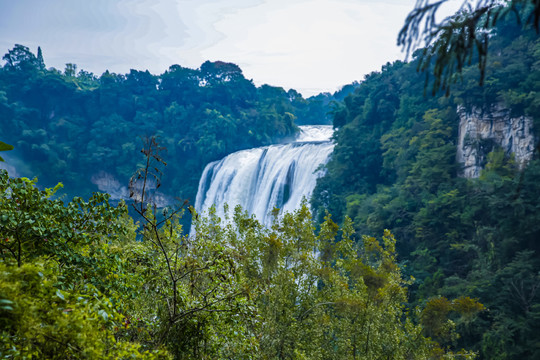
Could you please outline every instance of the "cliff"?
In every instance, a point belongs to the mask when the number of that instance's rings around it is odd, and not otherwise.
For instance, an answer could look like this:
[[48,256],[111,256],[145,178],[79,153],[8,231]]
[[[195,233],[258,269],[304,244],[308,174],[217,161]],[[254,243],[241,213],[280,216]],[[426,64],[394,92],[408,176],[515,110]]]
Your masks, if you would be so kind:
[[500,105],[496,105],[487,110],[474,107],[468,110],[463,107],[458,108],[458,113],[460,118],[457,157],[457,161],[462,165],[461,176],[468,178],[477,178],[486,162],[487,154],[498,147],[502,148],[507,156],[513,154],[516,162],[520,168],[526,165],[533,155],[535,141],[532,129],[534,124],[532,118],[524,116],[513,117],[509,109]]

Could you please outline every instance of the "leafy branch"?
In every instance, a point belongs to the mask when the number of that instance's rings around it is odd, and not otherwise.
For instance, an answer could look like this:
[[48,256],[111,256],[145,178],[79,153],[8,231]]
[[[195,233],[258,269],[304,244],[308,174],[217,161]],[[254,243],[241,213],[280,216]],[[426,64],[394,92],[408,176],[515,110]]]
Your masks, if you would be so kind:
[[[9,151],[14,149],[15,148],[11,145],[5,143],[1,141],[0,142],[0,151]],[[3,162],[4,160],[0,155],[0,162]]]
[[418,71],[426,72],[425,89],[429,81],[429,70],[432,66],[434,79],[432,90],[433,96],[440,89],[444,90],[448,97],[451,84],[457,80],[456,75],[461,74],[464,67],[470,65],[473,61],[477,61],[480,72],[479,85],[483,85],[485,77],[490,32],[499,20],[511,12],[515,14],[517,23],[524,28],[529,25],[533,25],[538,34],[540,30],[540,3],[536,0],[514,0],[501,2],[497,0],[465,0],[458,11],[454,15],[444,18],[441,22],[437,21],[436,16],[441,6],[448,0],[440,0],[433,2],[429,0],[417,0],[415,7],[408,15],[397,39],[398,46],[402,46],[408,57],[414,50],[423,45],[424,47],[419,54]]

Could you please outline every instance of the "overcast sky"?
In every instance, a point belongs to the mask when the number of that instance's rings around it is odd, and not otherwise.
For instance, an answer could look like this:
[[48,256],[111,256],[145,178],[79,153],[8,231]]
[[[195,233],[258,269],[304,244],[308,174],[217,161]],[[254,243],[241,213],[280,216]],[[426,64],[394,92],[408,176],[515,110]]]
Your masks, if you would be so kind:
[[173,64],[197,69],[205,60],[234,62],[241,67],[246,78],[251,79],[258,85],[265,83],[298,90],[306,97],[324,91],[333,92],[341,86],[363,78],[364,74],[380,69],[386,62],[405,58],[396,44],[397,34],[408,12],[413,8],[415,0],[0,0],[0,51],[3,55],[16,44],[28,45],[35,54],[41,45],[46,65],[63,70],[67,62],[75,63],[79,68],[101,75],[105,70],[126,74],[131,68],[160,74]]

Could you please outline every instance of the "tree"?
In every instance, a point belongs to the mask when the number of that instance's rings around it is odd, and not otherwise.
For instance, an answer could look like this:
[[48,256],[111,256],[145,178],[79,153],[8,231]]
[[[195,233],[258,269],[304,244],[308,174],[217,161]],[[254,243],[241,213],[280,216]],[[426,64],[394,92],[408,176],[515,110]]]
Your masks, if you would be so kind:
[[136,330],[144,327],[149,336],[140,340],[148,341],[155,347],[165,345],[175,357],[184,359],[215,358],[225,351],[248,353],[253,350],[250,337],[241,319],[249,316],[250,311],[249,291],[238,271],[238,257],[236,251],[227,245],[226,232],[219,227],[219,219],[213,218],[214,224],[198,227],[196,236],[187,236],[179,222],[186,201],[179,207],[158,205],[156,191],[161,185],[161,171],[159,167],[166,165],[160,154],[164,150],[155,137],[146,138],[143,150],[145,165],[137,171],[130,181],[130,196],[134,201],[133,208],[142,220],[141,238],[143,243],[129,251],[136,264],[144,263],[144,267],[134,266],[133,271],[137,273],[142,287],[137,297],[130,307],[131,318],[139,317],[139,326],[127,334],[128,338],[141,336]]
[[428,79],[427,71],[433,66],[434,81],[432,91],[434,95],[440,88],[448,94],[451,83],[455,81],[455,75],[461,73],[463,69],[477,60],[480,71],[480,86],[484,81],[490,35],[490,31],[497,23],[501,19],[510,14],[515,15],[517,23],[524,29],[533,24],[537,34],[540,33],[540,3],[535,0],[506,0],[502,2],[497,0],[465,0],[456,14],[448,17],[438,23],[436,19],[437,11],[448,0],[438,0],[433,2],[429,0],[417,0],[415,7],[406,18],[405,23],[398,36],[398,42],[408,54],[420,45],[426,46],[419,54],[418,70],[426,72],[426,87]]
[[4,55],[2,59],[6,61],[5,69],[14,70],[21,70],[26,71],[39,67],[38,60],[34,54],[30,51],[28,47],[18,44],[16,44],[14,48],[10,50]]
[[51,268],[46,266],[41,262],[14,267],[0,261],[0,353],[4,358],[19,359],[34,359],[38,358],[55,359],[130,359],[165,360],[170,359],[169,354],[161,350],[145,350],[140,344],[118,341],[114,335],[114,329],[125,325],[124,317],[116,308],[111,300],[92,287],[82,292],[75,290],[60,290],[57,286],[60,279]]
[[200,72],[202,79],[206,84],[210,85],[214,85],[218,84],[222,82],[236,82],[244,79],[242,71],[237,64],[219,61],[213,62],[207,61],[202,64],[200,68]]
[[82,358],[118,359],[122,358],[169,359],[168,353],[159,349],[147,351],[140,345],[124,341],[116,336],[119,329],[129,325],[122,310],[126,299],[133,297],[136,280],[126,271],[126,260],[120,247],[121,238],[125,238],[129,223],[126,219],[125,206],[110,207],[107,194],[96,194],[87,202],[77,198],[65,205],[59,199],[51,199],[58,188],[41,190],[36,187],[36,181],[23,178],[10,178],[5,170],[0,170],[0,293],[0,353],[5,357],[20,359],[43,358],[53,359]]
[[[319,233],[315,234],[310,212],[305,204],[299,210],[276,219],[271,229],[264,228],[254,219],[236,208],[232,230],[229,234],[231,245],[241,254],[239,266],[249,283],[255,285],[250,293],[255,302],[260,327],[254,329],[256,338],[260,339],[260,359],[368,359],[372,358],[421,359],[434,358],[440,350],[438,345],[422,335],[422,327],[413,323],[413,314],[405,309],[407,281],[402,277],[400,269],[396,263],[395,239],[389,231],[385,231],[381,240],[365,235],[359,244],[352,239],[353,225],[350,219],[346,218],[342,227],[333,222],[329,214],[321,225]],[[473,354],[462,352],[464,358],[471,358]]]
[[77,65],[72,63],[66,63],[64,74],[67,77],[75,77],[77,68]]
[[45,65],[42,53],[41,47],[38,46],[37,57],[37,64],[39,69],[41,70],[45,70]]

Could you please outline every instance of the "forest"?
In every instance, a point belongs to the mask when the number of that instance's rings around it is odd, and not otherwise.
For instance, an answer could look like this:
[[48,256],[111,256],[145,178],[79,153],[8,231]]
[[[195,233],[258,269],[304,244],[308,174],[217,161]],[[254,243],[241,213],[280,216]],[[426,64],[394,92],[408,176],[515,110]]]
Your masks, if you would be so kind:
[[338,224],[349,216],[354,222],[357,235],[378,234],[389,228],[398,239],[396,246],[402,273],[414,277],[416,281],[409,287],[411,306],[421,305],[437,297],[450,299],[463,295],[476,299],[486,307],[473,321],[459,325],[460,339],[438,339],[444,343],[477,351],[483,359],[531,359],[540,357],[539,327],[540,307],[540,259],[537,254],[540,249],[540,168],[538,140],[532,158],[525,167],[520,166],[513,155],[488,138],[476,144],[479,152],[484,153],[483,169],[478,178],[463,178],[461,166],[457,161],[458,134],[461,114],[480,109],[488,113],[501,104],[510,111],[509,117],[525,116],[532,119],[535,138],[540,139],[540,41],[533,27],[523,32],[513,17],[508,17],[493,29],[483,86],[478,86],[479,72],[476,64],[465,67],[459,80],[453,84],[449,95],[424,96],[425,87],[424,74],[417,72],[418,58],[409,63],[397,62],[385,64],[380,72],[369,74],[356,90],[334,112],[336,146],[325,177],[318,182],[312,202],[320,221],[328,211]]
[[[540,145],[540,38],[533,27],[525,29],[510,16],[500,19],[490,31],[489,51],[481,81],[476,58],[439,91],[436,86],[432,95],[422,67],[422,49],[415,52],[409,62],[396,61],[333,94],[323,94],[305,99],[297,92],[267,85],[255,86],[236,64],[206,61],[198,70],[175,65],[159,76],[135,69],[124,75],[104,72],[100,77],[68,64],[63,72],[46,66],[41,48],[36,54],[19,44],[4,55],[0,75],[0,151],[8,171],[0,170],[0,356],[10,359],[532,359],[540,358],[540,243]],[[238,206],[230,219],[200,216],[192,206],[203,166],[234,151],[283,141],[297,133],[297,125],[333,123],[335,148],[311,199],[293,213],[277,216],[268,229]],[[467,177],[458,161],[460,125],[469,114],[489,114],[503,108],[508,118],[531,118],[535,147],[526,163],[492,139],[462,140],[479,154],[479,176]],[[191,223],[197,231],[189,235]]]
[[173,172],[164,177],[165,184],[170,191],[162,196],[170,201],[176,196],[194,201],[200,176],[206,164],[235,151],[278,142],[294,135],[297,130],[296,125],[331,123],[331,118],[327,113],[331,102],[342,99],[355,88],[352,84],[333,94],[320,94],[306,100],[298,92],[268,85],[256,87],[251,80],[245,79],[240,68],[235,64],[216,61],[203,63],[199,69],[189,69],[174,64],[160,76],[144,71],[131,70],[129,74],[104,73],[99,77],[78,68],[75,64],[67,64],[63,72],[45,66],[44,57],[40,47],[36,55],[23,45],[16,45],[3,56],[5,64],[0,70],[0,130],[4,139],[15,139],[9,144],[15,146],[10,162],[22,176],[37,176],[44,185],[52,186],[61,181],[65,186],[63,190],[68,196],[87,196],[98,190],[109,192],[115,200],[128,199],[125,186],[137,165],[139,149],[145,136],[158,136],[163,146],[167,148],[167,162],[174,163]]

